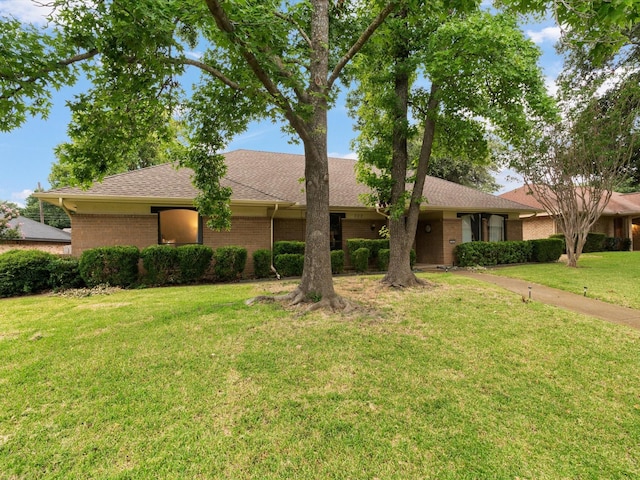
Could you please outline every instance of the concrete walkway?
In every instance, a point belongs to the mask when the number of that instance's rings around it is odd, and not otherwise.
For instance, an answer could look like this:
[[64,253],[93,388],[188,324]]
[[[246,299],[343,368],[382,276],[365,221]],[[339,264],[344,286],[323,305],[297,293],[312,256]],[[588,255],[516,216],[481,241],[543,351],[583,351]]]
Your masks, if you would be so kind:
[[529,296],[529,286],[531,286],[531,300],[548,304],[601,319],[607,321],[632,327],[640,330],[640,310],[633,309],[604,302],[580,295],[513,278],[497,276],[489,273],[481,273],[458,269],[449,272],[493,284],[522,295],[526,300]]

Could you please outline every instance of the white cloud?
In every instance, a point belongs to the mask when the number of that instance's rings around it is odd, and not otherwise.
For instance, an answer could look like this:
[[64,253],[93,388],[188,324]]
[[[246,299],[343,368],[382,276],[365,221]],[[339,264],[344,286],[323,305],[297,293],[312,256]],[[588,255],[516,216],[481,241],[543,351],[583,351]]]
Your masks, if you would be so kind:
[[203,53],[202,52],[192,51],[186,51],[185,54],[185,56],[194,60],[199,60],[203,57]]
[[497,183],[501,185],[501,187],[498,192],[495,193],[498,195],[510,191],[523,185],[524,183],[521,176],[512,169],[503,169],[495,176]]
[[534,43],[539,44],[548,41],[556,42],[560,39],[561,35],[561,31],[560,27],[555,26],[553,27],[546,27],[541,30],[536,31],[532,30],[527,30],[526,33],[531,39]]
[[12,192],[11,197],[11,201],[15,203],[21,207],[25,207],[25,201],[33,192],[32,190],[26,189],[20,192]]
[[11,16],[21,21],[26,23],[43,24],[47,23],[46,17],[53,11],[51,7],[44,6],[31,0],[0,0],[0,15]]
[[548,77],[549,76],[545,77],[545,84],[547,91],[551,96],[555,97],[559,89],[559,87],[556,82],[556,78]]
[[339,153],[335,153],[331,152],[333,153],[328,153],[328,157],[335,158],[343,158],[348,159],[357,160],[357,155],[355,152],[351,152],[346,154]]

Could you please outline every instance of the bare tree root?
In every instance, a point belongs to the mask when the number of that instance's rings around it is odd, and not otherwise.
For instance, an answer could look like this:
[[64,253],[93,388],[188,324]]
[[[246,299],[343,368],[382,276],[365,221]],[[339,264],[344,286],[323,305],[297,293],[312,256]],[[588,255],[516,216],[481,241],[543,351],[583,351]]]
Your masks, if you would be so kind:
[[416,287],[421,286],[431,286],[432,284],[425,280],[419,278],[414,275],[404,278],[390,278],[384,277],[380,282],[384,287],[391,288],[397,288],[399,289]]
[[300,306],[304,304],[308,304],[306,311],[308,312],[320,310],[328,310],[349,313],[357,309],[357,305],[347,300],[343,297],[336,295],[331,298],[323,298],[318,301],[312,299],[298,287],[293,291],[287,294],[274,296],[256,296],[245,301],[245,304],[249,306],[258,303],[270,303],[279,302],[286,303],[287,306],[293,307]]

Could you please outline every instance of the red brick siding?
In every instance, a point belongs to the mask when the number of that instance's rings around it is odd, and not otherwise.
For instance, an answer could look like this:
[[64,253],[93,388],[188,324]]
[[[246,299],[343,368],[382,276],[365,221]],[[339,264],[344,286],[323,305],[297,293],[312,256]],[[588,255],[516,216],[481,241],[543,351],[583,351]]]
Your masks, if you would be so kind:
[[555,221],[550,217],[535,217],[523,220],[523,240],[528,240],[546,238],[553,234],[557,233],[555,226]]
[[157,215],[95,215],[77,214],[72,216],[72,235],[73,255],[78,256],[85,250],[92,248],[103,246],[132,245],[142,249],[147,246],[157,244],[158,238],[158,224]]
[[523,241],[523,224],[522,220],[505,220],[506,236],[505,240],[510,241]]
[[[73,254],[78,257],[84,250],[101,246],[132,245],[142,249],[148,246],[158,244],[158,224],[156,215],[74,215],[72,218]],[[252,255],[255,250],[263,248],[270,248],[271,233],[270,228],[270,219],[261,217],[233,217],[232,222],[232,227],[230,231],[217,232],[203,226],[203,244],[215,248],[222,246],[236,245],[246,247],[249,254],[245,273],[249,274],[253,273],[253,264]]]
[[306,221],[303,219],[274,219],[274,242],[281,241],[304,241],[305,235]]

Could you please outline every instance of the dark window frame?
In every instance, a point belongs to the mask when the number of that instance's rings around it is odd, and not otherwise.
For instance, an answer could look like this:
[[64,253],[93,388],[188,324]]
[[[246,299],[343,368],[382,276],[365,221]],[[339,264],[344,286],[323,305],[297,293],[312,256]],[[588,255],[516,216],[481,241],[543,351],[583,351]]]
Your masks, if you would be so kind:
[[203,226],[204,224],[202,216],[198,214],[198,227],[197,238],[196,243],[166,243],[162,242],[161,216],[160,213],[164,211],[183,210],[193,211],[198,213],[196,208],[190,207],[151,207],[151,213],[152,213],[157,215],[157,245],[170,245],[177,246],[184,245],[203,244]]

